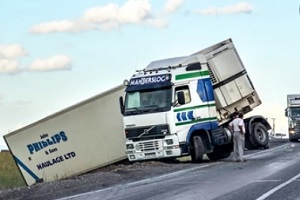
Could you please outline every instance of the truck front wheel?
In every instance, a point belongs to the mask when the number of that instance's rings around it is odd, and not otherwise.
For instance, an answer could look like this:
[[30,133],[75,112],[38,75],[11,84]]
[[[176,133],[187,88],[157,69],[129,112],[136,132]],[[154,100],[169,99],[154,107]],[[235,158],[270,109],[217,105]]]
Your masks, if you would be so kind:
[[192,146],[191,153],[192,162],[197,163],[198,163],[202,162],[204,153],[204,148],[202,140],[200,136],[195,136],[194,135],[192,143],[193,142]]

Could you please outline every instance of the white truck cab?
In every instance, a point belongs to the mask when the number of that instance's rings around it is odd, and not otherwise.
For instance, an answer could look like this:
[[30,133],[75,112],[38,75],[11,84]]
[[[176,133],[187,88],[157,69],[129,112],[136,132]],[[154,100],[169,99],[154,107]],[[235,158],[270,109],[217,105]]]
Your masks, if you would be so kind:
[[[127,140],[126,144],[128,160],[133,161],[157,158],[178,157],[191,154],[193,162],[201,162],[205,153],[212,160],[222,159],[230,156],[232,149],[232,134],[228,127],[233,112],[240,112],[247,113],[262,103],[257,94],[234,46],[231,39],[229,39],[188,56],[167,59],[151,62],[145,69],[137,71],[130,80],[124,82],[126,95],[124,100],[120,97],[120,105],[123,116],[124,127]],[[271,128],[265,118],[261,116],[255,116],[245,120],[247,128],[247,140],[246,144],[248,148],[267,147],[269,139],[267,130]]]

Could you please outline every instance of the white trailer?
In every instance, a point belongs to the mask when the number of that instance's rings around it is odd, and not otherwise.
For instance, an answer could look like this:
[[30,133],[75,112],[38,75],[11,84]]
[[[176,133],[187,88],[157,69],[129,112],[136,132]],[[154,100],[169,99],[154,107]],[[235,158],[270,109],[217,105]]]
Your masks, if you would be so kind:
[[56,113],[18,130],[3,136],[27,185],[32,185],[39,182],[47,182],[68,177],[86,172],[121,160],[126,159],[125,148],[125,140],[123,127],[122,116],[120,112],[118,98],[124,94],[124,86],[121,85]]

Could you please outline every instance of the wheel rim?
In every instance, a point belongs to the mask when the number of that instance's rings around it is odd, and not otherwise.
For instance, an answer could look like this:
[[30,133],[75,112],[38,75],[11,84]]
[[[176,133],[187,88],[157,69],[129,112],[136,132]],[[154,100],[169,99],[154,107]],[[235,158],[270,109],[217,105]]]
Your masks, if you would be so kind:
[[257,139],[261,141],[267,140],[266,139],[266,134],[264,132],[264,130],[263,130],[259,128],[258,128],[255,133]]

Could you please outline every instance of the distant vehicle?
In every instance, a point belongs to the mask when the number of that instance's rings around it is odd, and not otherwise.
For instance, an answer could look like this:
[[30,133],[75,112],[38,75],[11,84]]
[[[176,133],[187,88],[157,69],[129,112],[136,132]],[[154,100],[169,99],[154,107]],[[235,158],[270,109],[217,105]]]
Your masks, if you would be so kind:
[[[121,111],[124,117],[124,126],[126,137],[127,156],[130,161],[134,161],[159,158],[178,157],[190,154],[193,162],[201,162],[205,153],[211,160],[217,160],[229,157],[232,151],[233,137],[228,125],[232,118],[232,113],[238,111],[247,114],[262,103],[258,95],[231,39],[228,39],[217,44],[188,56],[166,59],[152,62],[144,69],[137,72],[129,81],[125,81],[126,89],[125,102],[121,96],[120,101]],[[268,147],[269,137],[268,130],[272,128],[263,116],[253,116],[244,120],[246,124],[246,148],[252,149]]]
[[289,140],[292,142],[297,142],[300,138],[300,94],[291,94],[287,95],[287,107],[285,110],[285,116],[288,117],[288,124]]

